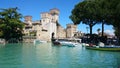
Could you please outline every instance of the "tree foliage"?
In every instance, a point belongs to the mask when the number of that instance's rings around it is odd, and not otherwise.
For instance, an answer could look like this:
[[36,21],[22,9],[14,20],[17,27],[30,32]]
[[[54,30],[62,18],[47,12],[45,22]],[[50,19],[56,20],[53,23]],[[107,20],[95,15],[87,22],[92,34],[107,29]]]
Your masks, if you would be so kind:
[[103,37],[104,29],[104,24],[111,25],[113,25],[115,31],[115,35],[119,38],[120,41],[120,0],[84,0],[84,1],[77,4],[72,11],[72,16],[71,14],[70,19],[75,23],[73,24],[78,24],[82,23],[88,25],[89,25],[90,29],[90,34],[92,34],[92,27],[96,24],[102,23],[102,35]]
[[88,25],[89,25],[90,30],[90,34],[92,34],[92,28],[95,24],[100,23],[99,20],[100,22],[99,18],[99,14],[101,13],[96,12],[100,10],[99,4],[95,4],[98,2],[94,0],[85,0],[85,1],[78,3],[72,11],[72,16],[71,14],[70,19],[75,23],[73,24],[78,24],[82,23]]
[[120,38],[120,1],[118,0],[115,1],[113,0],[115,2],[112,4],[113,10],[113,14],[112,15],[113,19],[111,19],[112,23],[112,25],[113,25],[115,30],[115,34]]
[[22,38],[22,34],[23,26],[24,26],[21,20],[19,19],[23,17],[22,16],[19,12],[18,14],[18,10],[17,12],[18,8],[9,8],[7,9],[1,9],[0,14],[0,37],[4,38],[6,41],[7,41],[13,38],[19,39]]

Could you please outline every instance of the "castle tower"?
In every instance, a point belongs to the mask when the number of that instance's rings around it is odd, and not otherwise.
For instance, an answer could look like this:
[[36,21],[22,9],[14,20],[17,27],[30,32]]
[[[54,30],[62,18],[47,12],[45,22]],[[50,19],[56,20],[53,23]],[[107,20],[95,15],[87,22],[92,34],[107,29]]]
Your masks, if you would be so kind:
[[51,15],[47,12],[42,12],[41,15],[41,22],[43,27],[49,23],[51,22]]
[[56,39],[57,35],[57,23],[59,19],[59,10],[55,8],[54,8],[50,10],[51,20],[51,25],[50,34],[54,33],[54,36]]
[[55,8],[53,9],[51,9],[50,12],[52,20],[52,22],[56,23],[59,19],[59,10]]
[[66,30],[67,34],[67,38],[71,38],[75,36],[74,35],[77,30],[76,27],[77,29],[77,25],[71,24],[67,24],[67,29]]
[[27,24],[32,25],[32,16],[26,16],[24,17],[25,21],[24,19],[25,23],[29,23]]

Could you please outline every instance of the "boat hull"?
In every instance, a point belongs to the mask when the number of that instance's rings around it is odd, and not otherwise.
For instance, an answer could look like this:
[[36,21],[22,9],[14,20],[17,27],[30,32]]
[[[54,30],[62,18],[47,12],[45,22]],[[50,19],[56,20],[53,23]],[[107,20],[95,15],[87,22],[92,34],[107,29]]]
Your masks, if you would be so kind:
[[61,45],[60,42],[56,41],[52,42],[54,45]]
[[86,46],[86,49],[98,50],[107,51],[120,51],[120,47],[94,47]]

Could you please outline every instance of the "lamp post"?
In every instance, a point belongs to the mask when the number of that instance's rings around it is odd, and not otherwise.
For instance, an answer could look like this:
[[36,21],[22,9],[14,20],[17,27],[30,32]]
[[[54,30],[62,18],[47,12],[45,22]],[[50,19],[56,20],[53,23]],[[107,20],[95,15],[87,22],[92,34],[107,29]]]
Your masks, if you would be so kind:
[[87,33],[88,35],[88,28],[90,27],[86,27]]
[[88,42],[88,28],[90,27],[86,27],[87,33],[87,44]]

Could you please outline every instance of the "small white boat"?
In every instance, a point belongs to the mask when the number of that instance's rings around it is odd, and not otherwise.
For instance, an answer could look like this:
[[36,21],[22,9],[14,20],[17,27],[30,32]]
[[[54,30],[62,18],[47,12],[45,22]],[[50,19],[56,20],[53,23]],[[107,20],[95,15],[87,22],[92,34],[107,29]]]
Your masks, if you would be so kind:
[[60,43],[63,47],[64,46],[74,47],[78,45],[78,43],[71,42],[65,41],[60,41]]
[[82,43],[82,45],[83,47],[88,46],[90,45],[86,43]]
[[5,44],[5,39],[0,38],[0,44]]
[[46,43],[48,42],[46,41],[36,39],[35,41],[34,39],[34,44]]
[[74,47],[78,45],[78,43],[73,43],[72,41],[71,45],[67,45],[70,47]]

